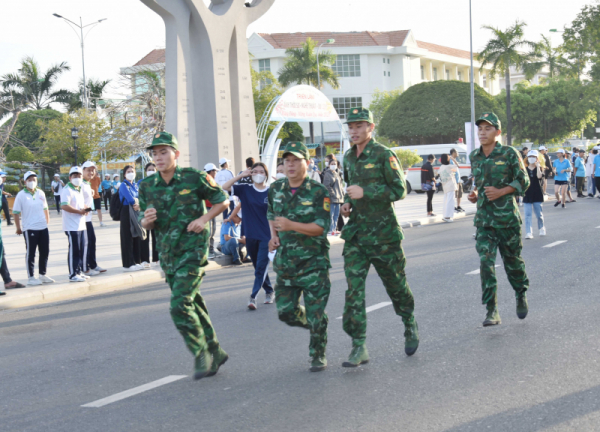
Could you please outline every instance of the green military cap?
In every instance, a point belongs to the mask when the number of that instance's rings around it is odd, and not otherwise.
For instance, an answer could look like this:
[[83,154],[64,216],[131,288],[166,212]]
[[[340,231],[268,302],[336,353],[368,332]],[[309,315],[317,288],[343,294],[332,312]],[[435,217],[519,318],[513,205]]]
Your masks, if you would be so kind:
[[476,122],[476,126],[477,125],[484,121],[489,123],[493,126],[500,130],[501,128],[501,123],[499,119],[495,113],[491,112],[484,112]]
[[292,154],[297,157],[308,161],[310,159],[310,155],[307,147],[303,143],[299,142],[289,142],[286,146],[283,153],[283,159],[288,154]]
[[358,107],[360,108],[354,108],[349,111],[347,115],[347,119],[346,124],[356,122],[360,122],[365,121],[372,124],[374,123],[373,113],[367,108]]
[[150,149],[156,146],[166,145],[171,147],[175,150],[178,150],[178,142],[175,136],[167,132],[163,131],[154,135],[152,142],[148,149]]

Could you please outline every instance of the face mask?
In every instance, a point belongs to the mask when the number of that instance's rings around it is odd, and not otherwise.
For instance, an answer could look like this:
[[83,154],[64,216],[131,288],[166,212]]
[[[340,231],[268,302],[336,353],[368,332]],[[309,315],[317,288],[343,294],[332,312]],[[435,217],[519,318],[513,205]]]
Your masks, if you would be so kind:
[[147,172],[147,176],[150,176],[156,173],[156,171],[154,170],[148,170]]
[[330,164],[329,167],[332,170],[336,170],[337,168],[337,164]]
[[266,176],[259,174],[257,174],[252,176],[252,179],[254,183],[261,184],[265,182]]
[[278,173],[277,172],[276,177],[278,180],[286,177],[284,173]]
[[133,181],[135,178],[135,174],[134,172],[130,172],[126,174],[126,179],[130,181]]
[[530,164],[534,164],[537,160],[537,158],[533,157],[529,157],[528,160]]
[[0,177],[0,185],[3,183],[3,179],[4,178]]
[[26,182],[27,188],[32,190],[36,188],[37,182],[35,181],[29,181],[27,183]]
[[71,182],[74,186],[78,187],[81,186],[82,182],[82,178],[73,178],[72,180],[71,178]]

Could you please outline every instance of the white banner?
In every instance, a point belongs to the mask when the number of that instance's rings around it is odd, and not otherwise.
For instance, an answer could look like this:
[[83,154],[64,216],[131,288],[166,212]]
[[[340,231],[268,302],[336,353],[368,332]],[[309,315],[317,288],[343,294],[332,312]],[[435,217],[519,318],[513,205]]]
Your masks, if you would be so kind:
[[299,85],[291,88],[284,93],[279,100],[273,110],[270,121],[310,122],[339,122],[339,117],[335,109],[329,99],[320,91],[312,86],[304,85]]
[[466,124],[465,122],[465,133],[467,148],[467,160],[470,164],[469,157],[470,153],[475,149],[477,149],[480,147],[480,143],[478,137],[477,131],[477,127],[475,125],[475,142],[474,144],[471,140],[471,122],[467,122]]

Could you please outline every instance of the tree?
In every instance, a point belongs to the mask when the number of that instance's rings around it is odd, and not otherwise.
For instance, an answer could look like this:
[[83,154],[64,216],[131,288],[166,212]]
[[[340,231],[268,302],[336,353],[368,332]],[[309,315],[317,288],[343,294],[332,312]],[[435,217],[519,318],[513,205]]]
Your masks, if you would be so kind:
[[[89,108],[93,109],[95,110],[98,106],[98,101],[102,98],[105,88],[112,81],[110,80],[100,81],[102,80],[89,79],[86,84],[89,97]],[[83,108],[82,96],[84,91],[83,79],[79,84],[79,91],[71,93],[71,98],[68,105],[68,111],[72,112],[77,110]]]
[[40,146],[42,145],[42,142],[38,141],[42,130],[37,123],[39,119],[47,123],[48,121],[62,116],[62,114],[58,111],[49,108],[42,110],[31,110],[21,113],[14,127],[9,144],[13,141],[17,141],[13,144],[22,145],[34,151]]
[[595,81],[600,79],[600,4],[593,5],[585,5],[570,26],[566,27],[563,34],[563,46],[566,54],[575,69],[578,79],[585,74],[587,66],[590,66],[588,75]]
[[405,170],[417,163],[423,160],[422,159],[415,150],[401,149],[395,150],[395,152],[399,160],[403,170]]
[[402,93],[402,88],[397,88],[397,89],[386,91],[380,91],[379,89],[375,89],[372,98],[371,104],[369,105],[369,109],[373,114],[374,119],[376,127],[375,132],[376,137],[378,133],[378,126],[382,119],[385,113],[394,100]]
[[7,162],[14,162],[29,163],[34,162],[34,156],[32,152],[28,148],[24,147],[13,147],[7,154],[6,158]]
[[[471,113],[470,102],[470,84],[466,82],[440,80],[442,81],[426,82],[412,86],[397,97],[386,111],[379,125],[379,133],[404,145],[448,143],[454,142],[460,137],[465,138],[464,124],[470,120]],[[475,84],[475,104],[478,112],[495,111],[504,123],[505,119],[496,100],[479,86]]]
[[[535,52],[537,44],[523,39],[525,22],[516,21],[514,25],[503,31],[495,27],[489,26],[483,26],[484,29],[488,29],[493,33],[493,37],[487,43],[482,52],[477,55],[478,59],[481,63],[482,67],[486,65],[491,65],[489,75],[490,79],[494,79],[496,75],[505,75],[506,98],[507,136],[507,145],[511,145],[512,138],[511,117],[511,92],[510,69],[511,66],[517,69],[523,69],[524,65],[535,61]],[[523,54],[524,49],[531,52]]]
[[524,64],[523,69],[525,75],[531,77],[544,68],[547,68],[549,72],[549,78],[554,78],[560,75],[571,75],[573,71],[572,67],[563,56],[564,51],[562,47],[556,48],[552,47],[551,39],[542,34],[542,39],[537,45],[534,54],[535,58],[531,62]]
[[530,86],[526,83],[517,85],[513,95],[513,121],[515,138],[519,140],[531,140],[541,144],[560,142],[576,133],[581,133],[582,129],[596,121],[600,92],[599,85],[595,84],[584,85],[576,79],[562,79],[549,80],[545,85]]
[[[321,89],[325,84],[329,84],[333,89],[338,89],[340,85],[337,75],[330,66],[335,62],[336,56],[330,51],[320,51],[318,60],[318,64],[315,50],[317,47],[317,42],[308,37],[301,47],[286,49],[287,58],[284,66],[279,72],[279,81],[282,86],[286,87],[293,84],[304,84],[313,86],[319,88],[319,73],[320,75]],[[312,121],[310,124],[310,132],[311,142],[314,142],[314,127]]]

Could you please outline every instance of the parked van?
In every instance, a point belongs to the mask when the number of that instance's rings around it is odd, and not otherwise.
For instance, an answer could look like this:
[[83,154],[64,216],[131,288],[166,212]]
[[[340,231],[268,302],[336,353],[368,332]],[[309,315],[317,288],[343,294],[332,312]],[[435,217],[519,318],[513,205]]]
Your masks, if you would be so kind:
[[423,160],[415,164],[408,169],[406,178],[407,184],[407,194],[413,190],[419,193],[424,193],[421,189],[421,167],[427,161],[427,157],[432,154],[436,157],[432,165],[436,174],[441,164],[441,155],[445,153],[449,154],[450,150],[454,148],[458,152],[457,161],[459,165],[460,175],[463,181],[466,182],[471,173],[471,167],[470,162],[467,162],[467,147],[463,144],[437,144],[433,145],[424,145],[397,147],[391,148],[392,152],[399,149],[414,150]]

